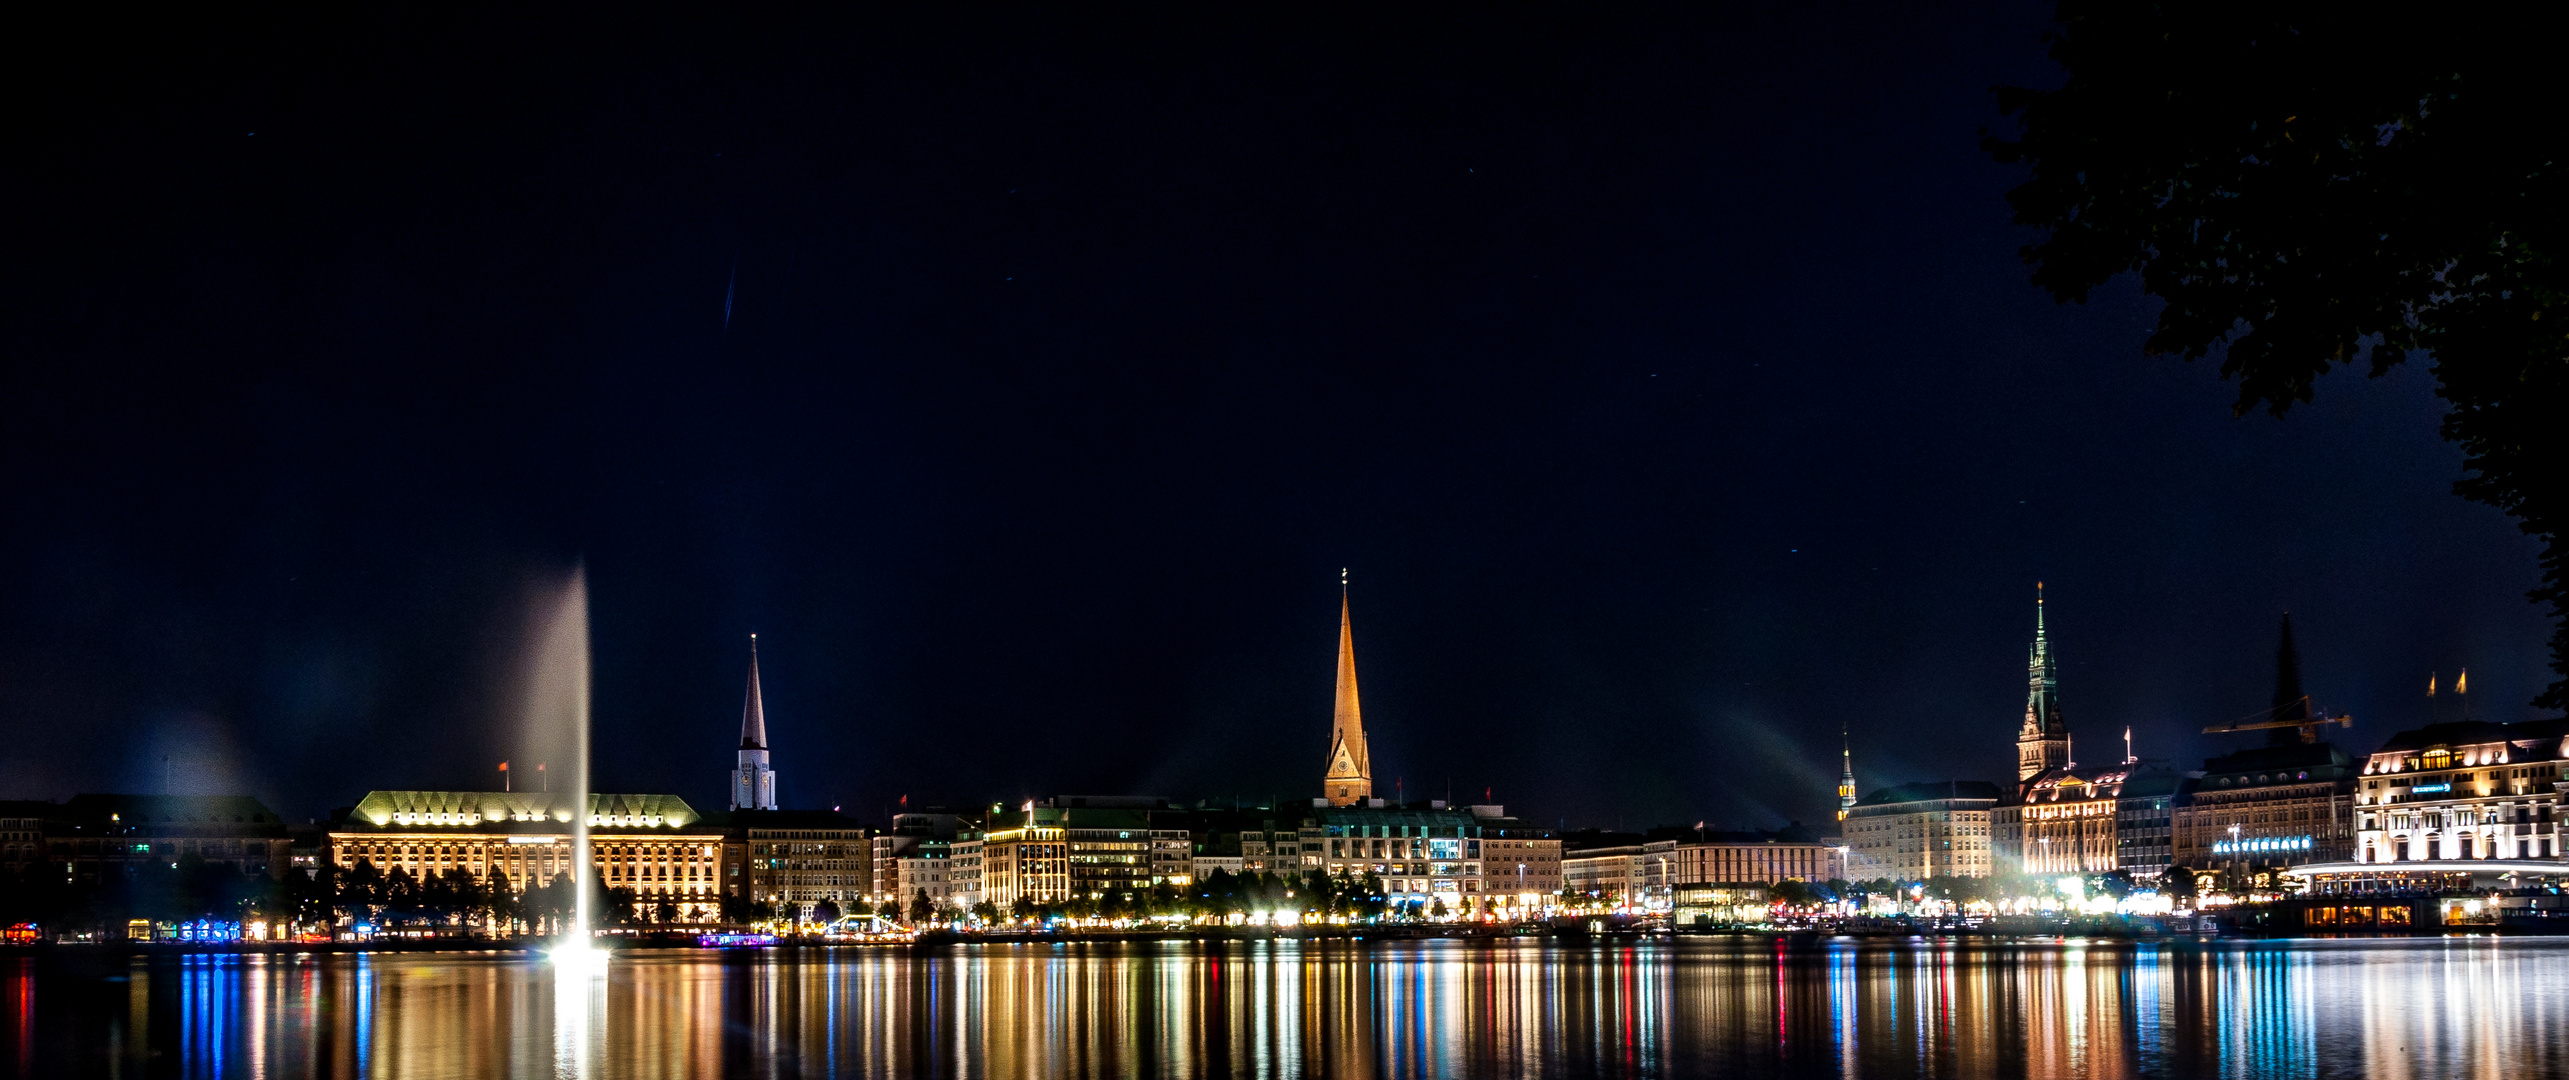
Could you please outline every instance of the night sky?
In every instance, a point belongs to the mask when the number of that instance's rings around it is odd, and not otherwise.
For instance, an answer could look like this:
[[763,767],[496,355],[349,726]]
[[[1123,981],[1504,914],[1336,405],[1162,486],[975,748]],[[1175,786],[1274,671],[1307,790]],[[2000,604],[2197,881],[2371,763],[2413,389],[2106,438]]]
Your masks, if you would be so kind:
[[753,631],[784,802],[878,816],[900,798],[960,807],[1051,792],[1306,801],[1324,766],[1341,568],[1348,568],[1377,791],[1500,803],[1549,824],[1770,826],[1826,817],[1846,725],[1862,784],[2011,776],[2036,580],[2044,580],[2079,757],[2201,756],[2256,740],[2195,734],[2266,706],[2277,615],[2291,610],[2317,703],[2356,716],[2351,751],[2425,720],[2427,675],[2467,667],[2481,716],[2516,720],[2547,681],[2533,544],[2497,512],[2449,494],[2461,469],[2424,367],[2331,375],[2290,419],[2234,418],[2216,367],[2140,355],[2156,307],[2127,279],[2084,306],[2059,306],[2028,284],[2001,194],[2019,178],[1976,148],[1999,83],[2050,85],[2045,4],[1954,11],[1844,4],[1392,13],[916,5],[782,18],[714,8],[557,15],[440,6],[117,18],[17,36],[0,333],[0,798],[107,790],[247,791],[300,820],[379,788],[481,788],[527,746],[516,689],[531,614],[583,558],[594,603],[598,786],[722,806]]

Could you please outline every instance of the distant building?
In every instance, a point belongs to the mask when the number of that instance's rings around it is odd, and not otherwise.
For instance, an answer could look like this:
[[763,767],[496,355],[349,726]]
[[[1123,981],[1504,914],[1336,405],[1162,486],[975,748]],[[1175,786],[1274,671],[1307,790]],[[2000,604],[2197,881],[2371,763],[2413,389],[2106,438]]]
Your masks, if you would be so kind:
[[877,904],[897,904],[905,911],[919,883],[905,888],[904,860],[938,860],[938,867],[911,865],[906,875],[911,882],[923,882],[934,876],[941,879],[943,863],[961,828],[961,819],[955,814],[936,810],[896,814],[889,830],[871,838],[868,899]]
[[2023,783],[2013,797],[2003,800],[1992,813],[1992,851],[1996,873],[2050,876],[2124,872],[2135,877],[2154,877],[2168,866],[2170,818],[2184,778],[2165,762],[2127,759],[2114,765],[2084,768],[2073,763],[2050,769]]
[[1203,808],[1177,815],[1161,815],[1169,828],[1187,827],[1191,834],[1188,875],[1191,880],[1200,880],[1218,869],[1234,875],[1253,873],[1297,875],[1306,871],[1299,810],[1281,814],[1268,807],[1240,810]]
[[1314,807],[1299,836],[1305,870],[1357,878],[1377,874],[1394,903],[1424,903],[1443,898],[1451,909],[1468,903],[1476,911],[1486,898],[1484,822],[1471,812],[1448,808],[1439,800],[1422,808]]
[[740,744],[737,753],[737,764],[731,775],[730,796],[732,810],[778,810],[776,783],[777,777],[771,765],[765,729],[756,648],[756,634],[751,634],[751,653]]
[[1037,821],[1058,825],[1063,830],[1072,895],[1096,898],[1114,894],[1139,894],[1164,883],[1182,885],[1192,880],[1192,835],[1180,814],[1118,808],[1037,808]]
[[2356,799],[2361,763],[2336,746],[2323,742],[2263,746],[2210,758],[2175,816],[2173,863],[2198,871],[2236,868],[2252,872],[2353,858],[2356,848]]
[[1557,831],[1507,816],[1502,805],[1475,805],[1468,808],[1481,827],[1483,892],[1496,897],[1499,907],[1518,917],[1552,908],[1564,887],[1563,842]]
[[249,796],[81,794],[39,815],[43,803],[16,803],[0,833],[20,838],[4,842],[22,855],[42,843],[44,861],[65,864],[73,881],[95,882],[145,863],[174,863],[191,855],[216,868],[280,879],[292,869],[291,844],[284,821],[257,799]]
[[[370,793],[329,831],[330,861],[343,873],[365,863],[385,873],[400,869],[414,879],[461,870],[485,886],[503,874],[510,889],[543,886],[573,869],[573,814],[580,811],[563,795],[515,792],[381,790]],[[706,824],[687,802],[675,796],[592,794],[585,809],[597,882],[604,887],[632,890],[637,917],[648,917],[663,900],[676,905],[681,922],[706,922],[718,919],[724,831]]]
[[2394,735],[2366,760],[2357,795],[2357,861],[2365,863],[2562,860],[2560,805],[2563,791],[2569,784],[2569,719],[2551,719],[2514,724],[2462,721],[2433,724]]
[[1677,840],[1671,839],[1650,840],[1633,835],[1631,843],[1618,843],[1615,833],[1591,838],[1609,841],[1601,847],[1565,848],[1563,859],[1563,890],[1575,897],[1588,897],[1648,911],[1665,911],[1673,900],[1673,887],[1678,883]]
[[872,838],[868,829],[834,810],[737,810],[728,816],[722,894],[776,907],[789,918],[813,919],[820,903],[827,900],[843,912],[869,896],[872,879]]
[[983,883],[984,837],[979,829],[963,829],[950,849],[949,870],[950,896],[957,912],[968,914],[985,899]]
[[1324,778],[1324,796],[1332,806],[1350,806],[1366,802],[1372,796],[1369,754],[1362,724],[1353,654],[1351,622],[1342,572],[1341,631],[1338,652],[1332,733]]
[[0,800],[0,870],[15,876],[30,866],[45,863],[48,852],[46,827],[60,807],[49,801]]
[[2170,766],[2160,765],[2132,770],[2117,790],[2116,868],[2136,882],[2156,882],[2175,862],[2175,822],[2191,797],[2196,780]]
[[1776,831],[1710,831],[1698,833],[1696,839],[1679,841],[1675,849],[1675,884],[1775,884],[1790,880],[1825,882],[1846,877],[1842,848],[1829,844],[1797,823]]
[[1039,905],[1065,902],[1072,896],[1065,831],[1059,824],[1038,823],[1031,803],[1024,807],[1022,820],[1003,822],[994,814],[989,827],[979,838],[979,885],[981,897],[1004,914],[1012,913],[1020,900]]
[[1993,812],[2003,796],[1996,784],[1984,781],[1950,781],[1902,785],[1878,790],[1861,800],[1845,822],[1848,879],[1917,881],[1935,877],[1989,877],[1997,872],[1992,855]]

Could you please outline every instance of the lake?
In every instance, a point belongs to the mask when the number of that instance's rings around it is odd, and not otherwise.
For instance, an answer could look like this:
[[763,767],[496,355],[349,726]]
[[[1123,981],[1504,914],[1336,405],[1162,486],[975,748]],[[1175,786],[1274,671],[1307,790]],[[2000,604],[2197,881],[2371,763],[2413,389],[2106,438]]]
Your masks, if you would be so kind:
[[511,952],[116,956],[69,950],[0,953],[0,1069],[20,1076],[287,1077],[1442,1077],[2515,1077],[2569,1074],[2569,1055],[2552,1033],[2569,1030],[2569,940],[2483,938],[2177,943],[1842,939],[1799,944],[1719,938],[1588,944],[1529,939],[1474,941],[1047,944],[619,953],[600,978]]

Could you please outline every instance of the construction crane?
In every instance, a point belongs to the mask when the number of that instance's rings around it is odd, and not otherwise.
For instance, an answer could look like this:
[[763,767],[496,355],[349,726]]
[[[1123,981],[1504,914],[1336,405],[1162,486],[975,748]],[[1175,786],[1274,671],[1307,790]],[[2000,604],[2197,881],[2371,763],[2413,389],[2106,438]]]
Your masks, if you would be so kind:
[[[2343,714],[2333,717],[2316,716],[2306,695],[2288,705],[2263,711],[2253,715],[2264,719],[2248,720],[2204,727],[2203,732],[2207,734],[2231,733],[2292,728],[2297,729],[2303,744],[2319,743],[2319,729],[2332,724],[2351,728],[2351,715]],[[2298,717],[2274,718],[2280,714],[2299,713]]]

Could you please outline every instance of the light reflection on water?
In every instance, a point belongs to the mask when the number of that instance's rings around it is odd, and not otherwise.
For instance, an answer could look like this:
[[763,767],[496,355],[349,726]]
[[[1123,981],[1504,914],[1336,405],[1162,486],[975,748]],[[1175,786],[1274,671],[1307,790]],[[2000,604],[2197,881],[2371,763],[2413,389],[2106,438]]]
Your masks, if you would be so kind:
[[1797,948],[1741,939],[1579,946],[1534,941],[966,946],[932,950],[848,949],[725,954],[679,951],[621,953],[602,978],[516,954],[216,955],[131,959],[64,951],[0,955],[6,1067],[19,1076],[328,1077],[657,1077],[1590,1076],[2027,1077],[2226,1076],[2506,1077],[2569,1074],[2569,1057],[2549,1036],[2569,1025],[2569,941],[2477,939],[2216,944],[1835,942]]

